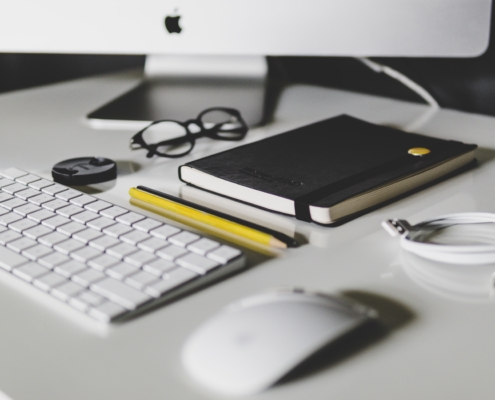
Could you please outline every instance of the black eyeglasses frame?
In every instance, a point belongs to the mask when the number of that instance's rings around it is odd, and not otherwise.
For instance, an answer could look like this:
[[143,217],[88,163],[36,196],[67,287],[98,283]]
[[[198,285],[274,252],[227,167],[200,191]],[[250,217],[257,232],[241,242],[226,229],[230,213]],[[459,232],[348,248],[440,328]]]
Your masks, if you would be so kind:
[[[204,137],[208,137],[215,140],[234,141],[239,141],[243,139],[248,131],[248,126],[237,109],[222,107],[214,107],[203,110],[195,119],[191,119],[184,122],[168,119],[154,121],[138,132],[130,139],[130,146],[131,150],[144,149],[148,151],[146,157],[150,158],[156,155],[161,157],[174,158],[180,158],[190,153],[194,147],[197,139]],[[162,141],[157,143],[151,144],[146,143],[143,138],[143,133],[153,125],[165,122],[172,122],[182,126],[185,130],[186,134],[180,137]],[[225,112],[236,118],[240,125],[238,128],[231,129],[229,128],[223,129],[221,128],[229,122],[218,123],[207,129],[203,123],[202,118],[206,113],[217,111]],[[170,146],[182,144],[188,142],[191,144],[190,148],[185,152],[177,154],[167,154],[159,152],[157,149],[162,146]],[[195,134],[190,131],[189,126],[194,124],[199,127],[200,131]],[[226,133],[239,134],[236,136],[224,136],[220,133]]]

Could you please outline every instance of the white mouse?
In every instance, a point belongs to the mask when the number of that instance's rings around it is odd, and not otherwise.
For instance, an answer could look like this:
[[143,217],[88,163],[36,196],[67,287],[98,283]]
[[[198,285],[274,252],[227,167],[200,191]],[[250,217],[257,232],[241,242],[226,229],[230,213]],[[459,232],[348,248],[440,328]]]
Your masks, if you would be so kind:
[[374,317],[376,313],[368,308],[340,298],[295,289],[291,290],[268,292],[249,297],[232,304],[198,328],[187,340],[183,348],[182,359],[185,370],[200,383],[217,392],[227,395],[241,396],[253,394],[268,388],[315,352],[344,334]]

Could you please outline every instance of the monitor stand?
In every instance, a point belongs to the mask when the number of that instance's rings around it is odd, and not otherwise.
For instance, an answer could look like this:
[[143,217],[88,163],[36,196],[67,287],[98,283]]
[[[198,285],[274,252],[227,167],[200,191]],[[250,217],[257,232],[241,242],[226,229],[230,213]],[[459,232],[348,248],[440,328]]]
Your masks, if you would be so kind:
[[268,68],[266,57],[260,56],[153,56],[146,57],[143,81],[139,85],[87,115],[88,120],[91,126],[98,129],[140,129],[152,121],[163,119],[171,119],[183,121],[194,118],[204,109],[219,106],[235,108],[239,110],[249,126],[262,125],[268,118],[267,94]]

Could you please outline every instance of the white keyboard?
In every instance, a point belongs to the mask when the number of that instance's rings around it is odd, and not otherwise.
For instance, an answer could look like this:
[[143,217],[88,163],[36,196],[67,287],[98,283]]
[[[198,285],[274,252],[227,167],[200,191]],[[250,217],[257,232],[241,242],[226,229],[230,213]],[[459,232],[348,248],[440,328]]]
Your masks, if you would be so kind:
[[45,179],[16,168],[0,171],[0,268],[33,286],[32,290],[39,290],[64,302],[76,312],[85,313],[98,321],[109,322],[126,317],[154,305],[183,295],[242,267],[244,263],[242,251],[164,223]]

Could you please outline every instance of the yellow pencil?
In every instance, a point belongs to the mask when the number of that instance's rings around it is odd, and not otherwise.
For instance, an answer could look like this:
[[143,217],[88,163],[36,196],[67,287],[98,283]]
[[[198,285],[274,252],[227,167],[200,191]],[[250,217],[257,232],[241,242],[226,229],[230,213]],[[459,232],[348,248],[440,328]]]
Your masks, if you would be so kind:
[[269,234],[257,230],[199,210],[172,201],[132,187],[129,191],[129,195],[133,198],[169,211],[186,217],[216,228],[245,238],[261,244],[278,248],[287,248],[286,244]]

